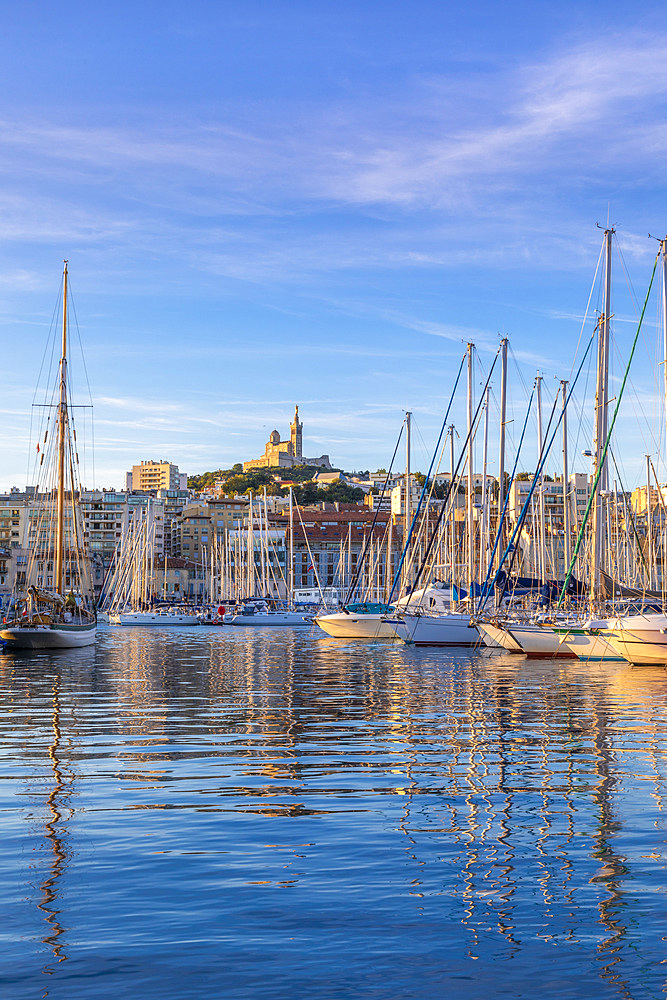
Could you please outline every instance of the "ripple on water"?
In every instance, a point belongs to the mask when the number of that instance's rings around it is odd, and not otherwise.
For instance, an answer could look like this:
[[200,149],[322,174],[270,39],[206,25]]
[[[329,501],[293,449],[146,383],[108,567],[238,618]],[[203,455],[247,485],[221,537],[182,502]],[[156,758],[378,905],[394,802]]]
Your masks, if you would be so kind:
[[49,654],[0,654],[0,720],[2,853],[0,883],[4,904],[2,981],[11,998],[191,998],[204,996],[333,998],[520,997],[656,997],[664,991],[664,975],[667,674],[663,669],[537,661],[476,651],[417,650],[384,642],[339,644],[305,631],[201,630],[104,630],[96,648]]

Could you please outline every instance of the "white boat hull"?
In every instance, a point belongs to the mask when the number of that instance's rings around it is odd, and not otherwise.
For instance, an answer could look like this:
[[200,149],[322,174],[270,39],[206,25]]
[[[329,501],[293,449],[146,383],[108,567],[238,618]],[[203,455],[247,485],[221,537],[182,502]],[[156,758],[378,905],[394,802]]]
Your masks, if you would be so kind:
[[383,615],[378,613],[357,614],[351,613],[338,613],[319,616],[313,620],[328,636],[345,639],[354,638],[375,639],[382,638],[395,639],[396,635],[392,625],[385,621]]
[[89,625],[53,626],[37,626],[6,628],[0,631],[0,639],[4,640],[8,648],[35,649],[47,649],[76,648],[94,644],[96,640],[96,624]]
[[228,623],[225,615],[225,623],[235,626],[266,627],[278,627],[282,626],[299,627],[310,627],[313,620],[311,616],[297,612],[258,612],[251,615],[238,614],[231,616]]
[[667,636],[651,630],[632,629],[634,630],[616,630],[607,634],[608,641],[620,657],[633,665],[667,664]]
[[572,659],[575,655],[569,647],[565,640],[565,636],[555,633],[552,627],[530,624],[508,623],[507,631],[520,647],[525,654],[530,657],[566,657]]
[[198,616],[189,614],[181,614],[137,612],[126,612],[122,613],[109,613],[109,624],[117,626],[160,626],[164,627],[183,626],[192,626],[200,624]]
[[[563,632],[567,645],[579,659],[600,661],[607,660],[619,662],[624,659],[605,637],[594,631],[589,631],[586,626],[581,627],[574,627],[569,630],[558,630]],[[595,628],[601,628],[598,624]]]
[[469,615],[454,612],[449,614],[437,616],[407,614],[400,618],[388,619],[396,635],[409,645],[424,646],[477,646],[480,640],[476,627],[472,625]]
[[522,648],[506,629],[500,625],[489,622],[477,622],[476,627],[484,643],[487,647],[499,649],[514,653],[523,654]]
[[643,614],[609,619],[609,628],[601,630],[603,636],[622,658],[633,665],[667,664],[667,615],[660,613]]

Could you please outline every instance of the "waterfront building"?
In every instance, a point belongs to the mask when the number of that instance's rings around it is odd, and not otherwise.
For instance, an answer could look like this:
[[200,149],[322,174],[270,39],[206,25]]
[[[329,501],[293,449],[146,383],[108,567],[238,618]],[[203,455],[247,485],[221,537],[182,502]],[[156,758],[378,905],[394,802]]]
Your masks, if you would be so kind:
[[[667,506],[667,486],[661,486],[659,491],[655,485],[650,485],[650,493],[646,485],[633,489],[631,496],[631,504],[633,511],[637,514],[645,517],[649,508],[653,511],[660,507],[664,510]],[[650,504],[647,504],[647,493],[650,498]]]
[[172,531],[172,541],[173,555],[198,563],[202,562],[211,542],[211,517],[208,504],[195,502],[186,505],[174,523]]
[[381,493],[367,493],[364,498],[363,503],[372,511],[379,510],[391,514],[392,512],[392,500],[391,491],[387,491],[382,498]]
[[83,522],[83,533],[85,548],[89,555],[94,593],[99,594],[103,585],[105,575],[113,559],[127,524],[127,493],[112,491],[94,491],[84,490],[81,494],[80,508]]
[[4,610],[8,606],[16,575],[17,569],[25,560],[22,544],[25,529],[26,499],[25,494],[21,494],[17,491],[13,491],[9,494],[0,495],[0,610]]
[[9,550],[21,547],[23,537],[26,507],[26,494],[13,492],[9,494],[0,495],[0,548]]
[[174,556],[170,556],[154,565],[153,574],[155,593],[156,598],[161,598],[172,603],[184,602],[198,604],[207,599],[206,582],[206,573],[203,566],[192,560]]
[[[212,527],[212,534],[221,539],[231,530],[242,528],[247,520],[249,505],[249,498],[244,496],[228,497],[221,496],[214,499],[208,499],[207,504]],[[271,501],[276,498],[266,498]]]
[[[531,524],[537,512],[540,495],[543,499],[546,524],[556,529],[562,529],[564,520],[563,493],[562,477],[552,481],[544,480],[534,491],[532,501],[526,516],[526,526]],[[591,490],[590,477],[584,473],[574,473],[569,476],[567,494],[569,505],[570,524],[574,527],[582,523]],[[511,523],[516,524],[532,487],[533,477],[523,479],[516,479],[511,483],[508,504],[508,518]]]
[[[389,525],[391,513],[379,512],[374,526],[375,513],[365,505],[338,504],[319,508],[295,508],[292,518],[293,538],[291,546],[294,554],[293,575],[295,588],[316,588],[319,584],[323,587],[334,587],[344,592],[357,569],[357,565],[367,543],[370,552],[372,538],[372,554],[364,570],[362,590],[373,590],[373,597],[379,597],[390,586],[402,545],[402,531],[399,523]],[[276,517],[276,523],[285,522],[290,514],[285,511]],[[290,549],[289,524],[287,524],[285,545]]]
[[[391,511],[394,517],[403,517],[405,513],[406,487],[405,475],[403,475],[396,486],[391,491]],[[415,476],[411,474],[409,486],[409,510],[414,514],[417,508],[422,491],[422,486],[417,481]]]

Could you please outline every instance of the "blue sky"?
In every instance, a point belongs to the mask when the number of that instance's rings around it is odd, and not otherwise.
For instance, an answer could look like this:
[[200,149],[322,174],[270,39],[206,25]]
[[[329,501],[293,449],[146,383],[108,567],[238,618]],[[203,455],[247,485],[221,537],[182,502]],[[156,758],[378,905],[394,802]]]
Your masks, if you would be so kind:
[[[57,295],[62,259],[67,256],[95,411],[95,485],[122,485],[124,470],[144,458],[168,458],[191,474],[259,455],[273,426],[285,434],[296,401],[301,406],[306,454],[327,453],[344,469],[386,466],[405,409],[415,412],[416,465],[425,469],[466,340],[479,350],[478,385],[502,335],[508,335],[519,368],[513,372],[512,414],[518,424],[523,401],[537,369],[545,374],[545,411],[559,379],[569,377],[600,248],[599,222],[615,224],[620,252],[614,301],[618,371],[633,332],[636,299],[643,299],[657,245],[646,237],[667,232],[667,15],[662,4],[574,3],[312,2],[70,3],[64,8],[31,1],[4,7],[0,67],[0,320],[3,340],[1,488],[25,484],[34,385]],[[630,477],[641,474],[638,453],[659,453],[661,374],[657,366],[656,309],[652,304],[619,445]],[[590,446],[584,422],[576,452]],[[456,408],[456,424],[463,428],[464,400]],[[94,483],[90,458],[83,479]]]

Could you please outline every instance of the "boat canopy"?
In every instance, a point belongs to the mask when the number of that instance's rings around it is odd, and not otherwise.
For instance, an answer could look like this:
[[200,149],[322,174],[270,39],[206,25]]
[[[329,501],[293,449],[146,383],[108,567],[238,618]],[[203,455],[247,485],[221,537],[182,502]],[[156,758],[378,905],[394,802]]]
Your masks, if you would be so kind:
[[345,610],[357,614],[384,614],[392,612],[395,606],[383,603],[363,602],[345,605]]

